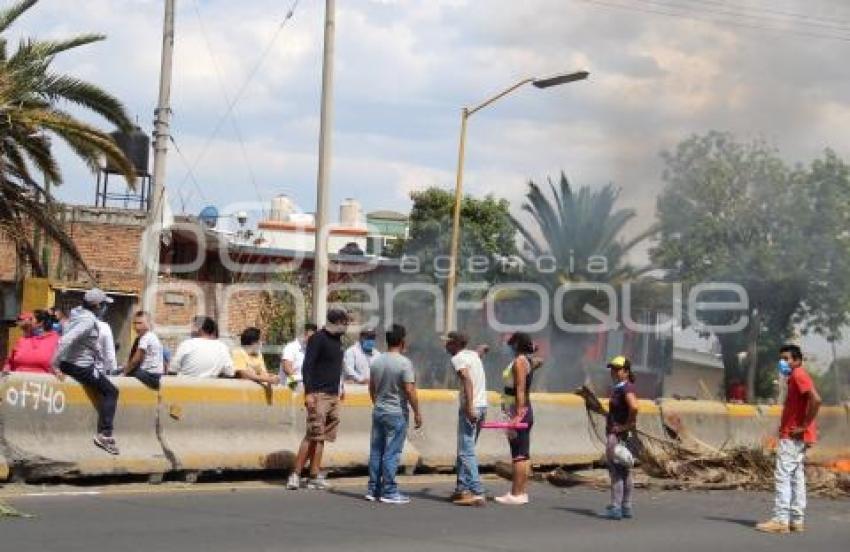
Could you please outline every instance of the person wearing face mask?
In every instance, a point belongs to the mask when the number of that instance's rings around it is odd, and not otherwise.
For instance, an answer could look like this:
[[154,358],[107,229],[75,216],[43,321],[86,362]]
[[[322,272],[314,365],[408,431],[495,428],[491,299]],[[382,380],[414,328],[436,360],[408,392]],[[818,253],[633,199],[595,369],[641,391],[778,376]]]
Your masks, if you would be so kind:
[[102,316],[108,306],[114,301],[98,288],[94,288],[85,292],[82,306],[72,309],[52,362],[53,369],[58,369],[57,376],[61,380],[64,374],[70,376],[87,389],[99,397],[96,405],[98,412],[97,432],[93,440],[95,445],[114,455],[120,454],[113,435],[113,422],[118,401],[119,390],[110,382],[108,377],[98,370],[96,366],[100,356],[98,316]]
[[249,327],[244,330],[240,337],[240,347],[233,350],[232,357],[234,369],[238,378],[247,379],[261,384],[272,385],[279,382],[278,376],[269,374],[261,351],[261,331],[255,327]]
[[361,384],[368,384],[371,364],[380,354],[376,347],[376,332],[372,329],[364,329],[360,334],[358,342],[348,348],[345,353],[344,357],[345,377],[346,381]]
[[773,518],[756,526],[759,531],[769,533],[803,532],[806,503],[805,458],[808,448],[814,445],[817,439],[817,429],[815,420],[822,402],[812,380],[804,366],[802,351],[797,345],[785,345],[780,350],[779,375],[787,379],[787,394],[782,412],[779,431],[779,439],[775,465],[775,502]]
[[330,309],[327,314],[327,324],[310,338],[307,344],[302,369],[305,394],[305,405],[307,413],[306,432],[299,449],[293,470],[288,479],[287,488],[294,491],[301,487],[301,473],[309,458],[310,462],[310,472],[307,484],[308,489],[325,490],[331,488],[324,478],[320,476],[321,461],[325,442],[335,442],[340,419],[339,414],[339,402],[344,399],[345,393],[342,383],[343,367],[343,351],[341,339],[349,322],[348,314],[342,309]]
[[306,345],[310,338],[317,330],[317,326],[312,323],[307,323],[304,327],[303,333],[285,345],[283,350],[281,360],[281,377],[286,374],[286,385],[294,392],[303,391],[303,383],[302,369]]

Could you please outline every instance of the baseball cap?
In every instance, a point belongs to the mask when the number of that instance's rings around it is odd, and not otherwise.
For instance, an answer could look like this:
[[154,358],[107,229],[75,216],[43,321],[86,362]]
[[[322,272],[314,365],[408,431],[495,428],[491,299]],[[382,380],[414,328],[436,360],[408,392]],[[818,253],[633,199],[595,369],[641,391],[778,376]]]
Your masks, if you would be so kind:
[[105,303],[109,304],[113,303],[113,299],[108,296],[105,292],[98,288],[93,288],[85,292],[84,297],[84,302],[91,304],[98,304]]
[[626,368],[630,363],[628,359],[624,356],[621,355],[613,357],[608,363],[607,366],[609,368]]

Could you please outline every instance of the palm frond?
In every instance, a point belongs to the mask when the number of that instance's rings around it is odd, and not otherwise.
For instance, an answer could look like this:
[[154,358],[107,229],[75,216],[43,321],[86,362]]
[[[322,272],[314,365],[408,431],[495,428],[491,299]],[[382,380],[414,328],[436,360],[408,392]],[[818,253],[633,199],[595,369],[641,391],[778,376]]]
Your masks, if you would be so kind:
[[37,0],[23,0],[15,4],[4,10],[0,11],[0,33],[6,31],[10,25],[16,21],[19,17],[37,3]]

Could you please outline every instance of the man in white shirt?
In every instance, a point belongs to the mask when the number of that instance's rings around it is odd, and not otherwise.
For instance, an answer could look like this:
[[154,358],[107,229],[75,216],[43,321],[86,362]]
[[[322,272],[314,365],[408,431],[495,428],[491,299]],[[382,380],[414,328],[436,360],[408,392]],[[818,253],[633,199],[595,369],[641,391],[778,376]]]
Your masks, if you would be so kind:
[[124,375],[134,377],[152,389],[160,389],[160,380],[164,372],[163,347],[158,337],[151,329],[151,323],[149,313],[140,311],[135,314],[133,323],[138,339],[135,350],[131,352],[131,356],[124,370]]
[[106,375],[114,375],[118,373],[118,369],[114,339],[113,333],[110,324],[98,318],[97,322],[98,334],[97,344],[98,356],[95,360],[95,368],[102,373]]
[[312,323],[307,323],[301,336],[297,337],[290,342],[286,344],[283,350],[281,360],[281,376],[286,375],[286,385],[295,391],[302,386],[303,379],[302,368],[307,342],[312,335],[317,331],[317,326]]
[[360,334],[358,342],[348,348],[345,352],[343,360],[345,381],[360,384],[367,384],[369,381],[370,369],[371,364],[380,354],[376,347],[376,332],[372,329],[364,329]]
[[445,348],[451,359],[452,365],[460,380],[459,404],[458,442],[457,460],[456,464],[457,480],[456,490],[452,497],[454,504],[469,506],[481,506],[486,504],[485,492],[480,479],[475,447],[487,412],[487,404],[486,377],[479,352],[467,349],[468,338],[460,332],[450,332],[447,337]]
[[198,337],[193,337],[181,343],[171,359],[170,368],[180,376],[185,376],[202,378],[235,377],[235,372],[230,351],[224,343],[218,340],[218,328],[216,322],[207,316],[200,327]]

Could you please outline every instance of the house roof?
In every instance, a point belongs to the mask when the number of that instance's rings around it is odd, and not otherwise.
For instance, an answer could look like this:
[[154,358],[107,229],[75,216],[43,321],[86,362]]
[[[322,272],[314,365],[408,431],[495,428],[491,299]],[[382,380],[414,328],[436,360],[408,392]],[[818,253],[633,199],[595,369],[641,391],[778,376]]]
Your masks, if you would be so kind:
[[406,221],[409,219],[408,215],[399,212],[388,210],[379,210],[367,214],[367,219],[378,219],[398,221]]

